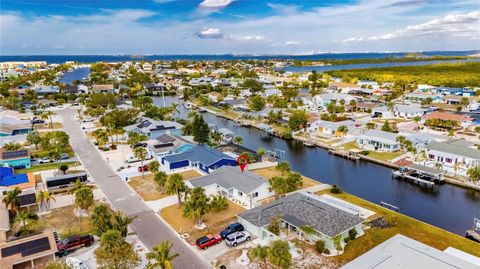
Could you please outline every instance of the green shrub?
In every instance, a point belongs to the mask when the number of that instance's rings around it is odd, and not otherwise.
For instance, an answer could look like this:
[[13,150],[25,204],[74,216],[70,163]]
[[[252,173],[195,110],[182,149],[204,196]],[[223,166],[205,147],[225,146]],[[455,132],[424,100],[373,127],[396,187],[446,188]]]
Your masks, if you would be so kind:
[[338,185],[333,185],[333,186],[330,190],[331,193],[337,194],[341,194],[343,192],[340,187],[336,186]]
[[330,250],[328,248],[324,248],[326,249],[322,252],[325,254],[329,255],[330,254]]
[[325,250],[325,242],[321,240],[317,241],[316,240],[315,245],[316,251],[319,253],[323,253]]
[[349,229],[349,239],[351,240],[355,239],[357,235],[357,231],[355,229],[351,229],[350,231]]
[[362,151],[359,153],[365,156],[369,155],[370,152],[367,150],[363,150],[365,151]]

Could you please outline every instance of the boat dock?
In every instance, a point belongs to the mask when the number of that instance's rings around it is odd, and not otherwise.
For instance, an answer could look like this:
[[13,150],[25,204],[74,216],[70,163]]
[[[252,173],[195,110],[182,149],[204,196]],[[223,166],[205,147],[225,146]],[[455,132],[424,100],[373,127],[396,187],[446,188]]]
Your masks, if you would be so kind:
[[398,178],[414,183],[418,184],[422,184],[426,186],[433,187],[437,183],[442,183],[444,179],[443,178],[444,171],[437,169],[429,167],[416,164],[412,164],[408,166],[402,167],[397,171],[393,171],[393,177]]
[[467,230],[466,233],[465,237],[468,239],[472,240],[476,242],[480,243],[480,234],[474,230]]
[[355,161],[359,160],[360,158],[356,152],[352,151],[348,151],[340,149],[331,149],[330,148],[329,153],[335,155],[345,158],[346,158],[350,160]]

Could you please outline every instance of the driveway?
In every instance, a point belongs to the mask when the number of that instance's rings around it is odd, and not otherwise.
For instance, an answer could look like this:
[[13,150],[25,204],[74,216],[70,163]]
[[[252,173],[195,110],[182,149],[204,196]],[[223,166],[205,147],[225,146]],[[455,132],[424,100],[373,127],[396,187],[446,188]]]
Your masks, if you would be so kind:
[[173,243],[173,252],[181,254],[174,262],[174,268],[210,268],[206,261],[196,255],[192,249],[181,239],[171,229],[163,220],[145,204],[134,191],[127,186],[126,182],[119,177],[101,157],[97,150],[94,147],[83,135],[78,122],[75,119],[76,109],[66,109],[59,112],[63,119],[64,129],[68,134],[73,148],[77,155],[96,183],[116,209],[130,216],[136,216],[135,221],[129,226],[138,236],[145,246],[150,249],[163,241],[167,240]]

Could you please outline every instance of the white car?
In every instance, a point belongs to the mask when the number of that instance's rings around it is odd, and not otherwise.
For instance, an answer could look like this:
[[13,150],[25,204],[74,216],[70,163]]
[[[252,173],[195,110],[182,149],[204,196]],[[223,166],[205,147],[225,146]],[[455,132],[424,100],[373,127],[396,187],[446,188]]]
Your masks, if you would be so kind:
[[48,157],[45,157],[38,160],[38,162],[39,164],[50,163],[54,161],[52,159]]
[[67,257],[66,259],[66,263],[69,268],[74,269],[89,269],[88,265],[87,265],[78,259],[74,257]]
[[251,236],[249,232],[245,231],[239,231],[241,232],[236,232],[229,235],[225,238],[225,240],[226,244],[230,246],[234,246],[234,247],[243,242],[249,241],[251,238]]

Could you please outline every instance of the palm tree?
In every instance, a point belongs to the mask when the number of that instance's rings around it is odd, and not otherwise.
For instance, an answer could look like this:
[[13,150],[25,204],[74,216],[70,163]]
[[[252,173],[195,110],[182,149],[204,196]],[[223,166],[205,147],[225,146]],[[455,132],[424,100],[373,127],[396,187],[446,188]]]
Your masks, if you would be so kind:
[[457,161],[456,160],[453,166],[454,172],[454,176],[455,178],[458,171],[459,170],[460,170],[462,163]]
[[52,111],[45,111],[41,114],[41,118],[45,120],[50,120],[50,126],[52,130],[54,129],[53,126],[53,119],[52,117],[55,113]]
[[18,212],[20,200],[19,202],[19,196],[21,193],[22,192],[20,188],[19,187],[15,187],[14,189],[9,191],[5,194],[3,198],[3,202],[8,209],[9,207],[10,211],[12,211],[15,216],[17,212]]
[[183,180],[183,176],[180,174],[173,174],[171,175],[170,175],[166,183],[166,190],[168,194],[176,194],[178,199],[178,206],[180,209],[181,203],[181,199],[180,195],[186,188],[186,186]]
[[172,243],[168,241],[165,241],[154,247],[152,252],[146,254],[146,256],[149,261],[145,269],[173,269],[173,260],[180,255],[176,253],[174,254],[171,253]]
[[443,168],[443,164],[439,162],[436,162],[434,165],[435,168],[439,170],[442,170]]
[[159,166],[160,166],[158,161],[154,160],[155,161],[150,162],[148,166],[148,170],[154,174],[156,174],[159,170]]
[[[145,160],[147,156],[147,152],[145,148],[143,147],[137,147],[134,151],[134,156],[141,161],[141,167],[143,168],[144,164],[144,160]],[[145,170],[146,169],[142,169],[142,174],[142,178],[144,178],[144,174]]]
[[395,103],[391,101],[386,104],[387,110],[388,111],[393,113],[395,109]]
[[280,170],[282,172],[282,176],[284,176],[285,173],[289,173],[291,170],[290,164],[289,163],[284,161],[285,162],[281,162],[277,164],[276,169]]
[[46,209],[47,212],[50,208],[50,206],[51,200],[55,201],[54,195],[48,191],[42,191],[42,190],[37,193],[36,198],[37,203],[40,202],[40,206]]
[[123,237],[126,237],[128,232],[128,226],[134,221],[136,217],[129,217],[119,212],[116,212],[114,216],[113,226],[113,230],[114,229],[120,232]]
[[208,213],[211,209],[210,198],[205,194],[205,190],[201,187],[195,187],[191,192],[190,196],[189,196],[188,200],[185,200],[185,204],[183,210],[183,217],[194,218],[197,227],[203,226],[203,219],[204,215]]
[[261,259],[265,268],[267,263],[268,250],[269,250],[268,246],[257,245],[257,246],[251,249],[250,252],[250,256],[255,259]]
[[236,136],[233,138],[233,142],[238,145],[241,145],[243,142],[243,138],[240,136]]
[[14,221],[17,223],[21,223],[22,227],[21,231],[26,231],[26,228],[27,224],[33,223],[37,221],[38,219],[38,215],[34,213],[25,211],[21,211],[23,212],[19,212],[15,217]]
[[173,114],[173,118],[175,118],[175,116],[178,112],[179,114],[180,112],[178,108],[178,103],[172,103],[171,106]]
[[83,187],[81,188],[75,192],[75,203],[81,210],[86,211],[94,204],[94,198],[93,193],[91,189],[87,187]]
[[348,131],[348,127],[346,125],[342,125],[338,127],[337,132],[338,132],[342,135],[341,136],[346,134]]
[[304,233],[306,240],[308,235],[311,235],[315,233],[315,229],[310,226],[306,225],[302,225],[301,227],[300,225],[300,229],[303,233],[303,235]]
[[157,185],[162,189],[164,188],[166,183],[168,179],[167,173],[160,171],[156,173],[155,172],[154,180]]

